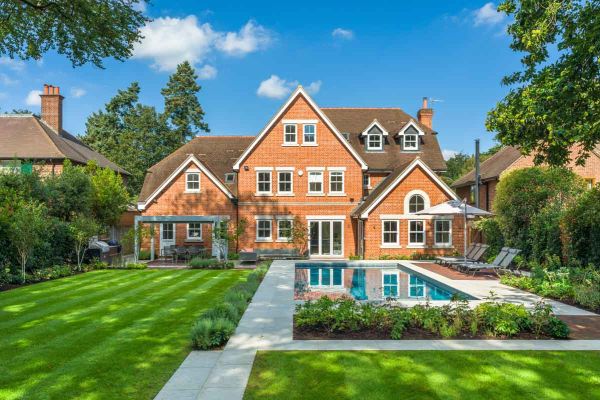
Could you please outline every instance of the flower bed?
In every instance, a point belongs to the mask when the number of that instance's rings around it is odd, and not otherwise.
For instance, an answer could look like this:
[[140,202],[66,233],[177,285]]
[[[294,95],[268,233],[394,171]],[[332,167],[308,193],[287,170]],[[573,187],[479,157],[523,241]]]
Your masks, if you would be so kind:
[[294,319],[294,339],[450,339],[479,339],[483,338],[520,339],[545,339],[549,338],[566,339],[569,334],[569,327],[554,315],[550,306],[542,302],[536,303],[534,309],[528,310],[522,305],[498,302],[492,299],[471,309],[465,300],[453,300],[450,304],[442,306],[433,306],[429,303],[408,308],[357,302],[350,298],[332,299],[323,297],[315,301],[309,301],[296,307]]
[[215,258],[206,259],[206,258],[195,257],[190,260],[188,264],[191,269],[230,269],[234,267],[234,263],[230,261],[221,261]]
[[248,275],[246,282],[240,283],[232,287],[225,293],[223,302],[204,312],[198,319],[192,328],[191,335],[192,346],[194,349],[205,350],[221,347],[226,344],[229,338],[233,333],[238,323],[267,272],[271,262],[265,261],[260,264],[253,272]]

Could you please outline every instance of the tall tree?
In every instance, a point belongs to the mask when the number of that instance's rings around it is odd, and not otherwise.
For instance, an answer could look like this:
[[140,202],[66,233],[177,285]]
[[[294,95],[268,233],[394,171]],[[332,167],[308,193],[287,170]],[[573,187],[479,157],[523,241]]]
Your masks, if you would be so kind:
[[177,66],[176,72],[171,75],[166,87],[161,90],[161,94],[164,96],[165,106],[164,114],[173,127],[179,138],[180,144],[184,144],[196,135],[200,131],[209,132],[208,124],[203,120],[204,116],[204,112],[200,104],[197,96],[202,87],[196,81],[198,77],[193,67],[187,60]]
[[173,151],[180,145],[167,125],[165,118],[153,108],[139,103],[139,85],[135,81],[125,90],[121,90],[106,104],[105,109],[91,115],[86,124],[86,132],[82,139],[87,144],[124,168],[133,175],[127,179],[127,186],[130,193],[135,195],[139,193],[147,169]]
[[65,55],[75,67],[89,62],[102,68],[104,58],[111,57],[123,61],[132,55],[133,45],[141,39],[140,29],[147,20],[137,6],[144,0],[74,0],[64,1],[42,0],[7,0],[0,2],[0,13],[2,20],[0,27],[0,53],[5,54],[12,58],[29,59],[40,59],[47,51],[52,50]]
[[521,61],[524,70],[505,76],[503,84],[512,86],[508,95],[489,113],[486,125],[489,130],[497,132],[497,136],[503,144],[520,146],[525,153],[534,153],[536,162],[544,162],[554,165],[563,165],[569,161],[572,145],[578,145],[582,148],[577,157],[577,163],[583,163],[591,151],[600,141],[600,46],[600,0],[505,0],[497,8],[515,19],[508,27],[508,32],[512,38],[511,49],[524,54]]

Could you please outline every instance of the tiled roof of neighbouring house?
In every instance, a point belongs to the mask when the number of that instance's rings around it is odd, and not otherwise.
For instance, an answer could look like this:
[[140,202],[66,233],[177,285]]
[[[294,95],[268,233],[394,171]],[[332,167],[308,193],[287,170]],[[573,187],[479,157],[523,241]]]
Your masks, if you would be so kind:
[[[391,171],[406,165],[418,156],[432,169],[436,171],[446,171],[446,165],[435,132],[427,127],[419,123],[400,108],[320,108],[340,132],[348,134],[351,145],[355,148],[371,170]],[[384,148],[385,152],[368,152],[365,148],[364,139],[359,136],[375,119],[389,132]],[[402,145],[395,136],[412,119],[425,134],[420,137],[422,141],[419,151],[402,151]]]
[[156,190],[185,160],[191,154],[195,155],[232,193],[236,194],[236,183],[225,183],[225,174],[233,172],[233,165],[255,137],[253,136],[198,136],[193,139],[147,170],[143,186],[139,196],[139,201],[144,201],[150,197]]
[[[486,160],[481,163],[480,168],[480,172],[481,180],[484,181],[492,179],[497,179],[503,171],[507,169],[512,164],[522,156],[518,148],[513,146],[508,146],[503,148]],[[451,186],[455,188],[472,185],[475,181],[475,171],[472,170],[456,180]]]
[[38,117],[30,114],[0,115],[0,159],[51,160],[61,160],[68,159],[76,163],[84,164],[92,160],[96,161],[100,167],[109,168],[117,172],[129,175],[128,172],[99,153],[93,150],[74,136],[64,130],[59,134]]

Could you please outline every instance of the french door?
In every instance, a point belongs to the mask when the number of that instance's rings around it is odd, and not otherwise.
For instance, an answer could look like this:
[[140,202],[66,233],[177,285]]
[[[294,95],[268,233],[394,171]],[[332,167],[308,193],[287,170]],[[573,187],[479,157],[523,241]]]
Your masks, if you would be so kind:
[[311,220],[309,225],[310,249],[310,256],[343,256],[343,221],[329,220]]
[[164,249],[169,246],[176,244],[175,237],[175,224],[171,223],[162,223],[160,226],[160,254],[163,255],[164,253]]

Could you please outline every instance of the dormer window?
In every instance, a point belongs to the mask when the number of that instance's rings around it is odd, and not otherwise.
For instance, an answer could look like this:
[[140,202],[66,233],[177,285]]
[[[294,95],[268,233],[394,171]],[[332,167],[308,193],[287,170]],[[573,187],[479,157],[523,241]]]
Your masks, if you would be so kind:
[[401,142],[403,151],[418,151],[420,144],[420,136],[424,135],[424,133],[418,126],[415,122],[411,120],[406,125],[398,134],[398,136]]
[[366,149],[372,151],[383,150],[383,134],[377,127],[373,127],[367,134],[366,139]]
[[403,144],[403,150],[417,150],[419,149],[418,140],[418,134],[408,134],[408,133],[404,135]]

